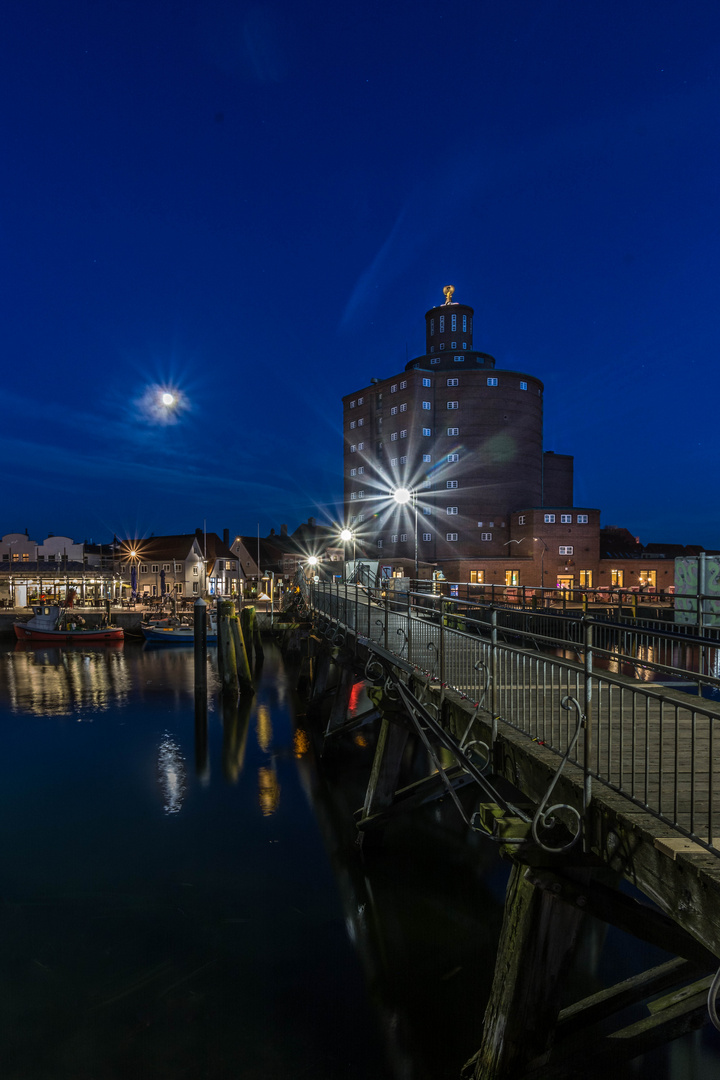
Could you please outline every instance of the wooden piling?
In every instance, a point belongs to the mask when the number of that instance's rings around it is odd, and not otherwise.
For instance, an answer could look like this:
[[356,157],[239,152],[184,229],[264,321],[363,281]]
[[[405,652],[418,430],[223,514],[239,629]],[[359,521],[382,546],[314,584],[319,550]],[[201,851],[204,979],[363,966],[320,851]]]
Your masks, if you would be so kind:
[[238,670],[235,638],[232,628],[232,623],[236,618],[232,601],[220,601],[217,606],[218,660],[219,672],[224,693],[233,694],[237,697],[239,690]]
[[261,665],[264,659],[264,653],[256,610],[254,607],[250,607],[250,627],[252,638],[252,643],[255,656],[255,662],[256,666]]
[[464,1067],[463,1076],[477,1080],[510,1080],[524,1075],[531,1062],[536,1069],[546,1062],[551,1049],[559,1010],[561,981],[576,944],[583,912],[565,903],[550,892],[536,888],[528,878],[525,866],[514,862],[507,889],[503,922],[491,994],[485,1014],[482,1043],[479,1051]]
[[249,665],[252,666],[253,660],[253,644],[252,619],[255,610],[252,606],[242,607],[240,615],[240,625],[245,646],[246,654]]
[[244,637],[240,620],[232,607],[233,611],[230,621],[230,625],[235,647],[236,670],[242,693],[254,693],[251,670],[246,648],[246,641]]

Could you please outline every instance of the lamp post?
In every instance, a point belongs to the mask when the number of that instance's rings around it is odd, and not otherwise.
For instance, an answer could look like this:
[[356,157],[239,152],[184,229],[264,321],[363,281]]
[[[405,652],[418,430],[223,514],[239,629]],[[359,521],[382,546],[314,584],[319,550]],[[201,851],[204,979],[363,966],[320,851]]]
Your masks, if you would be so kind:
[[418,521],[417,492],[415,489],[410,490],[404,487],[399,487],[393,491],[392,496],[395,502],[399,505],[406,505],[412,501],[414,508],[414,572],[415,582],[418,578]]
[[[340,534],[340,538],[343,542],[345,546],[345,564],[347,561],[346,554],[347,548],[346,546],[348,541],[352,539],[353,543],[353,572],[355,571],[356,549],[356,533],[347,528],[343,528]],[[347,579],[346,566],[344,564],[343,571],[343,575],[346,581]]]
[[534,537],[532,538],[536,541],[542,543],[543,547],[541,554],[541,595],[544,588],[544,553],[548,550],[547,546],[545,542],[542,538]]

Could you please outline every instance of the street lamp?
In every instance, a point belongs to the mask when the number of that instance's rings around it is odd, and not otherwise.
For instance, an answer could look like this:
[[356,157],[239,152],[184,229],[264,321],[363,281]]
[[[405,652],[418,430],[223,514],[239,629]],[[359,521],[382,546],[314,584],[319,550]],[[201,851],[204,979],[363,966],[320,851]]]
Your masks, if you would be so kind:
[[311,571],[313,578],[317,578],[316,569],[319,563],[319,559],[316,555],[311,555],[307,560],[308,567],[311,567]]
[[[344,527],[340,533],[340,538],[343,542],[345,546],[349,540],[353,539],[353,573],[355,569],[356,549],[356,533]],[[344,572],[343,576],[347,580],[346,566],[344,566]],[[345,548],[345,563],[347,562],[346,551],[346,546]]]
[[543,544],[543,549],[541,553],[541,597],[542,595],[542,591],[544,588],[544,555],[548,548],[545,542],[542,538],[534,537],[533,536],[533,540],[539,542]]
[[393,490],[392,497],[396,503],[401,506],[406,505],[412,501],[414,508],[415,515],[414,530],[414,561],[415,579],[417,582],[418,576],[418,518],[417,493],[415,489],[410,490],[404,487],[400,487]]

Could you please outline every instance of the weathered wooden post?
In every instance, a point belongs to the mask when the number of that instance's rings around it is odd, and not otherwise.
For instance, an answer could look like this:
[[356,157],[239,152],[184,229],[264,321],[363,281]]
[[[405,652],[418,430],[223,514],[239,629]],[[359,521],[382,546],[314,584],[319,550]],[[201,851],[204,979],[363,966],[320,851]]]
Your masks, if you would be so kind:
[[255,610],[253,606],[246,606],[242,608],[240,616],[240,625],[245,646],[246,653],[249,665],[252,666],[253,660],[253,643],[252,620]]
[[218,661],[219,671],[223,692],[237,696],[239,688],[235,640],[232,630],[232,622],[236,618],[232,601],[219,601],[217,607]]
[[252,643],[255,656],[255,665],[261,665],[264,659],[264,653],[259,626],[256,609],[252,606],[250,609],[251,614],[250,618],[252,639]]
[[253,693],[254,689],[251,671],[246,648],[246,644],[241,625],[241,621],[236,614],[232,601],[226,601],[230,606],[232,615],[229,621],[234,644],[236,669],[242,694],[248,692]]

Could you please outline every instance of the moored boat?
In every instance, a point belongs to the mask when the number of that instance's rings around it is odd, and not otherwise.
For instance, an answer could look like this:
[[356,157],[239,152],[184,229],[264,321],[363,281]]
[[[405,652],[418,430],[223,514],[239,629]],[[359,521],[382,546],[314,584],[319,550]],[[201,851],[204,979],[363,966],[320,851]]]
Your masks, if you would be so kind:
[[[165,619],[152,622],[141,624],[141,631],[146,641],[154,643],[185,644],[194,642],[194,624],[190,622],[178,622],[172,619]],[[217,618],[215,609],[207,609],[207,643],[217,643]]]
[[29,620],[13,623],[16,638],[21,641],[48,641],[72,643],[85,642],[101,643],[124,640],[124,632],[122,627],[111,625],[92,627],[87,626],[83,617],[79,612],[56,605],[41,604],[32,606],[33,615]]

